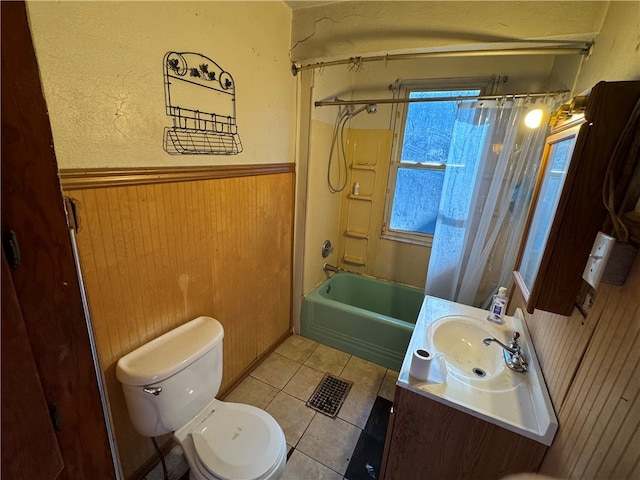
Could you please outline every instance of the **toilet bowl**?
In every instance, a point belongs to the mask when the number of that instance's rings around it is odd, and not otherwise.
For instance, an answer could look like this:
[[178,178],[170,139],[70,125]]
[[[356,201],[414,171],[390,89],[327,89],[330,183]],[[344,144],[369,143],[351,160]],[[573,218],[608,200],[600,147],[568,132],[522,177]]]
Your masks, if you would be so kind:
[[287,449],[284,433],[274,418],[265,411],[253,406],[216,400],[222,377],[222,340],[224,335],[222,324],[210,317],[199,317],[155,339],[121,358],[117,363],[116,376],[122,384],[131,421],[138,432],[149,437],[171,433],[182,448],[190,468],[190,478],[194,480],[216,479],[225,480],[247,479],[254,480],[278,480],[282,474],[286,463]]
[[190,466],[190,476],[191,480],[222,479],[226,480],[244,478],[267,480],[280,478],[286,463],[287,448],[285,438],[281,428],[273,418],[263,410],[249,405],[213,400],[196,419],[174,433],[174,438],[181,445]]

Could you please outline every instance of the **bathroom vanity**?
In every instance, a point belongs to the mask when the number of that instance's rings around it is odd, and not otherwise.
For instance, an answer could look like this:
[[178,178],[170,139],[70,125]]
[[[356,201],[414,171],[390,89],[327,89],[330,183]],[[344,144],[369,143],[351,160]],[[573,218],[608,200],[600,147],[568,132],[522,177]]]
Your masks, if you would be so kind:
[[[389,421],[380,478],[387,479],[430,478],[497,478],[517,472],[536,472],[556,433],[558,424],[526,326],[519,311],[514,317],[507,317],[504,325],[495,325],[487,321],[487,311],[428,296],[426,296],[398,378],[393,408]],[[529,370],[521,374],[506,367],[502,348],[496,343],[483,344],[483,338],[493,337],[507,345],[515,330],[520,333],[519,342]],[[419,349],[429,351],[430,359],[426,378],[419,380],[409,375],[414,352]]]

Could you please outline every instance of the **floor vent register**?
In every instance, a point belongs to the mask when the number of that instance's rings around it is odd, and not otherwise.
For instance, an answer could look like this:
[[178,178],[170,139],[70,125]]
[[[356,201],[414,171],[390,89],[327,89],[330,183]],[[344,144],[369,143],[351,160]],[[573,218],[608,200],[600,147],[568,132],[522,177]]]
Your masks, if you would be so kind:
[[307,402],[307,406],[330,417],[335,417],[338,413],[351,388],[353,382],[344,380],[327,373]]

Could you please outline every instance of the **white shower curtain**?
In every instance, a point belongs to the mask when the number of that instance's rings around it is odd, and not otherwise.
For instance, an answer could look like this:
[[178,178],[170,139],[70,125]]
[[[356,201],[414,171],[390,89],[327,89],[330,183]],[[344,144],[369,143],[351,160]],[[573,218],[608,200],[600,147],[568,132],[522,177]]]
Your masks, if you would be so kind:
[[[511,286],[514,266],[526,219],[548,129],[546,124],[534,129],[524,126],[524,115],[533,108],[534,101],[526,98],[496,100],[461,104],[459,108],[446,169],[439,212],[434,235],[425,289],[426,294],[485,308],[499,286]],[[548,112],[555,106],[555,98],[543,98],[534,105]]]

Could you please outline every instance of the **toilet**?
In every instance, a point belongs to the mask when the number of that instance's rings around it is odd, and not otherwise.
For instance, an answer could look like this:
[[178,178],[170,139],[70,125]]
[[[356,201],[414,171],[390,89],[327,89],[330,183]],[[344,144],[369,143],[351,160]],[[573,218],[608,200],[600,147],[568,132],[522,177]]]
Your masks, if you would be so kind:
[[122,384],[129,415],[136,430],[144,436],[151,437],[171,433],[182,448],[190,468],[190,480],[216,479],[225,480],[249,479],[256,480],[276,480],[281,477],[286,463],[287,449],[284,433],[274,418],[265,411],[253,406],[216,400],[222,377],[222,341],[224,334],[223,326],[215,319],[203,316],[189,322],[153,340],[121,358],[117,363],[116,376]]

